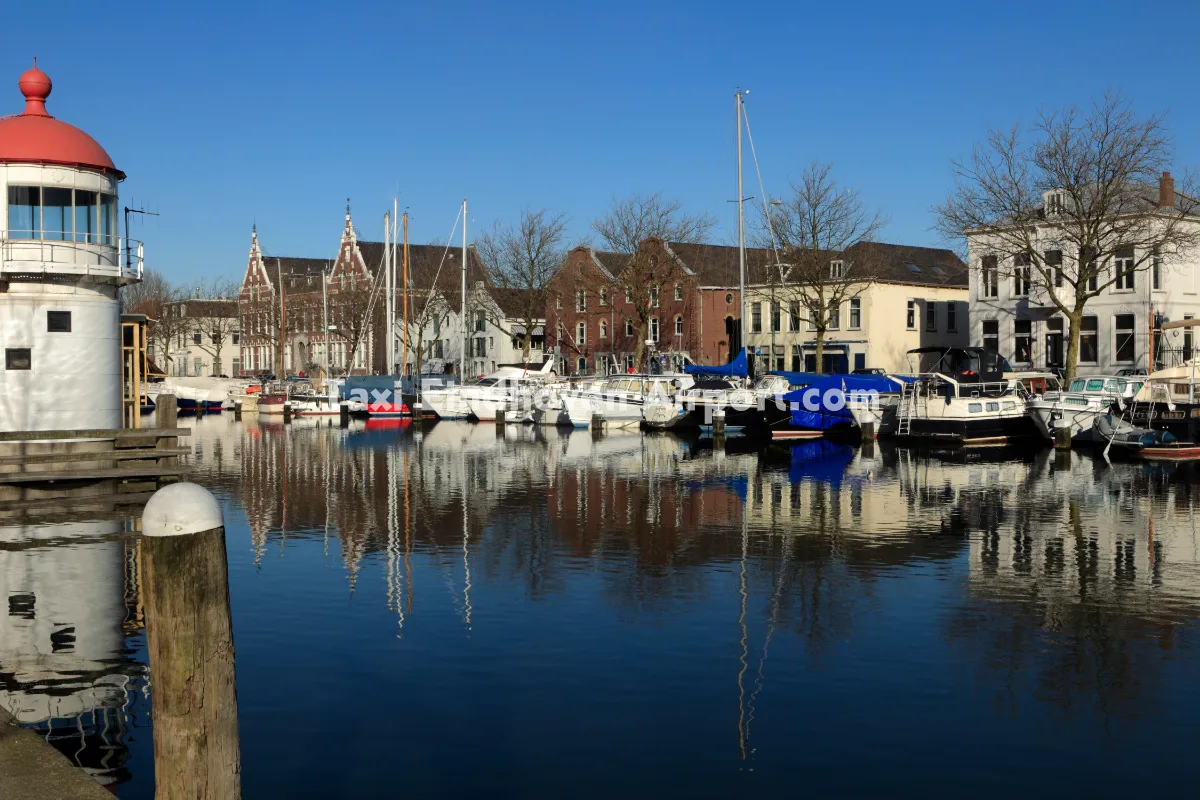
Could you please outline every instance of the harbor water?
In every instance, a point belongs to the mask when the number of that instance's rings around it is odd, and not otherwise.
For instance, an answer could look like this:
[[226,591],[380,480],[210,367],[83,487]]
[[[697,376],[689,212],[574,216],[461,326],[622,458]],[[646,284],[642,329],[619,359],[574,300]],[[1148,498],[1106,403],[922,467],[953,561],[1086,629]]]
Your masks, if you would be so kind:
[[[1184,789],[1190,782],[1191,733],[1200,704],[1196,622],[1200,616],[1199,472],[1190,466],[1132,464],[1030,446],[945,452],[812,441],[785,446],[631,431],[591,432],[459,422],[364,424],[298,418],[292,424],[223,415],[192,420],[190,479],[213,490],[225,510],[244,797],[725,797],[737,795],[1124,795]],[[153,733],[135,518],[0,524],[0,573],[9,606],[0,647],[0,703],[126,800],[154,796]]]

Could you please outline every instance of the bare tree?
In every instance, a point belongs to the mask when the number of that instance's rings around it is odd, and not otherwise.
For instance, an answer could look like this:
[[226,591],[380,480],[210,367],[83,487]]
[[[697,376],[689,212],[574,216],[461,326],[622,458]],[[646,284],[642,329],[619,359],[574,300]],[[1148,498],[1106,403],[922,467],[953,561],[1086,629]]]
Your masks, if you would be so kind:
[[[158,271],[146,268],[141,281],[121,287],[120,292],[120,300],[121,312],[127,314],[145,314],[150,317],[158,316],[163,302],[170,297],[173,290],[168,280]],[[156,313],[151,313],[150,308]]]
[[564,242],[569,218],[565,213],[551,213],[544,209],[535,211],[527,209],[522,211],[519,221],[514,225],[505,226],[498,221],[477,240],[477,250],[498,286],[511,292],[505,310],[521,322],[524,331],[515,337],[521,341],[523,360],[528,361],[535,325],[545,317],[545,300],[550,283],[565,258]]
[[956,186],[936,211],[938,229],[949,239],[967,238],[971,251],[983,254],[975,263],[984,297],[992,296],[1001,276],[1012,280],[1018,294],[1039,298],[1058,309],[1070,324],[1065,376],[1073,378],[1079,356],[1080,328],[1087,302],[1115,284],[1133,289],[1136,273],[1165,265],[1200,243],[1200,228],[1193,179],[1183,178],[1183,191],[1176,191],[1174,181],[1165,171],[1174,153],[1164,114],[1140,117],[1122,96],[1110,91],[1084,111],[1076,107],[1040,112],[1026,135],[1019,124],[1007,130],[992,130],[967,160],[952,162]]
[[695,214],[684,213],[682,201],[662,197],[661,191],[649,195],[635,194],[625,198],[613,198],[607,213],[591,221],[591,227],[610,251],[632,256],[645,239],[658,238],[668,242],[700,243],[710,236],[716,225],[716,219],[707,213]]
[[171,360],[171,353],[180,338],[189,329],[190,323],[178,313],[178,307],[174,304],[185,296],[185,292],[171,284],[167,278],[155,270],[146,270],[140,283],[122,287],[120,297],[122,313],[143,314],[147,317],[149,344],[153,345],[155,361],[161,370],[168,371]]
[[348,375],[352,373],[357,352],[363,345],[373,327],[374,322],[383,320],[381,289],[373,279],[354,275],[342,276],[330,296],[331,316],[337,328],[337,333],[345,342],[347,351],[345,368]]
[[682,201],[664,198],[660,191],[649,195],[635,194],[625,198],[614,198],[607,212],[591,222],[591,227],[601,239],[606,249],[630,257],[629,263],[617,277],[616,290],[629,300],[624,306],[613,302],[624,324],[628,323],[636,330],[635,363],[641,365],[651,319],[657,312],[661,287],[671,279],[683,276],[677,263],[657,248],[645,253],[640,252],[641,244],[649,239],[659,239],[665,242],[701,243],[710,236],[716,225],[716,219],[708,214],[689,214],[684,212]]
[[857,190],[840,187],[832,175],[832,165],[812,162],[797,181],[792,181],[790,198],[768,207],[760,235],[765,246],[777,247],[778,257],[775,264],[765,266],[764,281],[771,289],[773,303],[778,302],[781,308],[795,306],[814,334],[816,371],[822,372],[825,336],[843,303],[862,294],[875,281],[878,265],[872,249],[858,246],[874,241],[887,219],[863,203]]

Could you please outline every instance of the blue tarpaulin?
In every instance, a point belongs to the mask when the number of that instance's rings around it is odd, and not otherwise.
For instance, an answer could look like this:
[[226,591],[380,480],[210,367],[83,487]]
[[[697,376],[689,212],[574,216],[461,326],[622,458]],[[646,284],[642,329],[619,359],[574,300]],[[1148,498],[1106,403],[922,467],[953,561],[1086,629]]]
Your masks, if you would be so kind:
[[[897,377],[880,375],[827,374],[777,371],[772,373],[786,378],[793,389],[781,397],[791,411],[791,424],[814,430],[826,430],[840,425],[853,424],[853,417],[844,406],[847,396],[857,392],[895,393],[899,391],[905,380]],[[829,390],[836,390],[840,399],[831,405],[827,402]]]
[[727,364],[722,366],[710,365],[686,365],[684,369],[687,374],[697,374],[732,377],[748,377],[748,364],[745,350],[740,350],[737,356]]
[[392,376],[347,376],[340,390],[340,399],[345,400],[350,399],[373,403],[381,403],[400,402],[399,397],[394,400],[392,396],[396,389],[396,378]]

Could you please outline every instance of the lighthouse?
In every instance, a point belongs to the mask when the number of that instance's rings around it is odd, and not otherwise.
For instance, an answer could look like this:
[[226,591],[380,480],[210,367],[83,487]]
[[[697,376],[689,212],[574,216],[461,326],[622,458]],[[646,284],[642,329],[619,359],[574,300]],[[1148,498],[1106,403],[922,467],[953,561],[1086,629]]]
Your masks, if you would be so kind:
[[121,427],[122,366],[119,288],[142,279],[142,245],[119,238],[117,229],[118,183],[125,178],[103,147],[85,132],[50,115],[46,107],[53,83],[35,64],[20,76],[18,85],[26,103],[22,113],[0,118],[0,359],[0,431],[108,429]]

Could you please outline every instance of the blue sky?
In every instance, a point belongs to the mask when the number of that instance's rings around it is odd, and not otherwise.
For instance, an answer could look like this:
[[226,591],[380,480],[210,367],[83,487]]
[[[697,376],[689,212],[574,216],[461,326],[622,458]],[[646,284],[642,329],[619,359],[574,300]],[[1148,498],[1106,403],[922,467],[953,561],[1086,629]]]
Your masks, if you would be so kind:
[[[128,174],[121,201],[161,212],[132,231],[147,242],[148,263],[183,283],[211,276],[241,277],[253,221],[269,254],[318,257],[334,254],[347,196],[362,236],[380,239],[383,215],[396,191],[412,216],[412,241],[445,239],[462,198],[470,198],[472,230],[531,206],[570,212],[573,240],[588,236],[588,223],[615,195],[659,191],[719,216],[721,240],[734,231],[733,91],[749,87],[747,106],[768,194],[778,196],[812,159],[833,162],[836,175],[891,218],[884,239],[911,244],[936,244],[929,210],[950,188],[950,159],[967,154],[989,126],[1030,120],[1038,107],[1087,102],[1110,86],[1126,92],[1142,112],[1168,111],[1177,142],[1179,172],[1199,161],[1200,99],[1193,86],[1200,3],[1055,2],[995,11],[995,4],[957,3],[650,2],[564,3],[295,3],[66,5],[14,4],[4,10],[8,42],[0,58],[0,114],[22,108],[15,81],[34,55],[56,84],[48,110],[94,135]],[[747,159],[747,194],[759,194]]]

